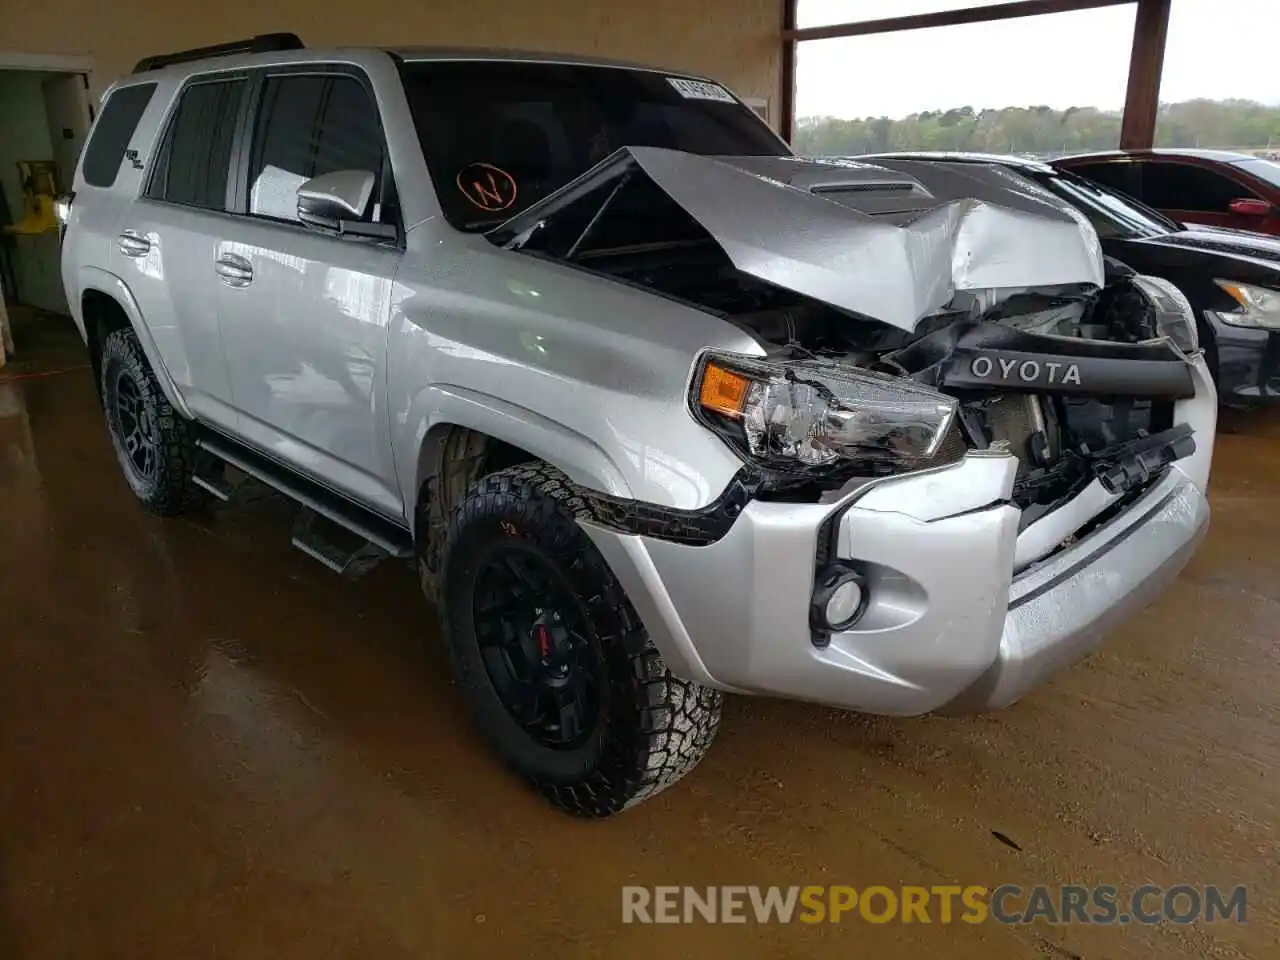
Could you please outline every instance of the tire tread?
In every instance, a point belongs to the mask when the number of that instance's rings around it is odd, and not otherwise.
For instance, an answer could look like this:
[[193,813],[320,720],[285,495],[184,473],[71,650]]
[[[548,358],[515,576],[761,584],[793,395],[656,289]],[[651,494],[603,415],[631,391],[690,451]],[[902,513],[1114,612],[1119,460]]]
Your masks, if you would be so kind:
[[109,382],[109,373],[115,364],[123,365],[134,377],[144,402],[153,406],[155,420],[161,437],[160,462],[157,482],[149,489],[139,489],[124,462],[125,455],[112,429],[112,441],[128,483],[140,502],[151,512],[160,516],[176,516],[187,512],[204,501],[204,492],[193,483],[197,453],[194,426],[175,409],[163,392],[133,330],[127,328],[112,331],[103,341],[101,363],[103,397],[115,386]]
[[[563,473],[544,463],[534,462],[511,467],[479,479],[454,512],[446,548],[446,572],[450,552],[468,525],[514,504],[523,524],[549,538],[545,542],[562,555],[573,553],[569,568],[598,591],[583,600],[590,609],[608,612],[596,625],[606,621],[617,625],[616,632],[598,637],[624,665],[625,682],[612,681],[613,694],[627,697],[635,722],[624,742],[613,745],[621,755],[620,761],[584,771],[580,781],[560,784],[540,777],[490,736],[507,760],[557,806],[578,816],[599,817],[617,813],[652,797],[687,775],[707,752],[719,727],[723,698],[718,690],[678,678],[670,672],[607,564],[576,521],[587,513],[587,503]],[[447,600],[444,606],[447,633],[452,644],[475,641],[457,636]],[[463,686],[488,681],[487,676],[469,676],[455,655]]]

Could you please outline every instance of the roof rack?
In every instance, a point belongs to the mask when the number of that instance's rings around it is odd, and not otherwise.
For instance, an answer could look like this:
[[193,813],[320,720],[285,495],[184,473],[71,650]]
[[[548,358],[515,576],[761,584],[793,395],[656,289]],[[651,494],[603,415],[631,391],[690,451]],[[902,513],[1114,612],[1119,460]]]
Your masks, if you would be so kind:
[[246,39],[146,57],[135,65],[133,72],[138,73],[156,69],[175,64],[215,57],[246,53],[260,53],[304,49],[303,41],[294,33],[282,32],[256,35]]

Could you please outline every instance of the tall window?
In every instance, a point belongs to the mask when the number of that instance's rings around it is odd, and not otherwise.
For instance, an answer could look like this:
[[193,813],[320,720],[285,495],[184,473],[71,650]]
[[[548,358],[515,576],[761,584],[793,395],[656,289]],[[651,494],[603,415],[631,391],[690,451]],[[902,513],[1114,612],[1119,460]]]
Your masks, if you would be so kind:
[[[802,42],[797,51],[796,150],[801,153],[835,155],[914,150],[957,150],[1041,156],[1117,147],[1132,43],[1136,3],[1074,12]],[[799,0],[796,23],[802,28],[843,22],[876,20],[983,4],[967,0]]]
[[1236,149],[1280,158],[1280,73],[1273,48],[1280,33],[1280,4],[1269,0],[1175,0],[1171,8],[1156,128],[1156,146]]

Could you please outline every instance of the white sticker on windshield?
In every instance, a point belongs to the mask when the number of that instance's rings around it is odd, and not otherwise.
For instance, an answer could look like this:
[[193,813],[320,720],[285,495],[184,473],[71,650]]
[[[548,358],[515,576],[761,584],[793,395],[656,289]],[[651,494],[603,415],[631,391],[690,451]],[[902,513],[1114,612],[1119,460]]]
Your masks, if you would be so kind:
[[668,77],[668,81],[675,90],[683,97],[687,99],[699,99],[730,103],[736,102],[731,94],[723,87],[715,83],[682,78]]

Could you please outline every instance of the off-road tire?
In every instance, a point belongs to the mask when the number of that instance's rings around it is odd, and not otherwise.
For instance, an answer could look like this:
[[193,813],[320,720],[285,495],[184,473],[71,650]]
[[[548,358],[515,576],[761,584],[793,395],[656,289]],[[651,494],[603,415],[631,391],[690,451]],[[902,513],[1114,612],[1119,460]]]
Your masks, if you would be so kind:
[[[574,519],[586,506],[562,474],[545,464],[520,465],[490,475],[473,484],[453,513],[445,545],[442,615],[455,674],[479,729],[503,760],[563,810],[583,817],[605,817],[621,811],[672,785],[697,765],[715,737],[721,716],[722,695],[716,690],[672,676],[602,555]],[[577,748],[557,749],[544,745],[522,728],[503,703],[481,659],[474,607],[477,576],[482,563],[511,540],[519,540],[518,549],[535,551],[572,590],[608,678],[598,721],[588,740]]]
[[[197,452],[192,425],[175,410],[165,396],[132,329],[121,329],[110,332],[103,341],[99,367],[101,395],[113,446],[124,477],[137,498],[150,512],[162,516],[177,516],[197,506],[204,499],[202,490],[192,482]],[[125,381],[136,391],[140,408],[155,439],[155,468],[144,474],[131,459],[118,410]]]

